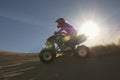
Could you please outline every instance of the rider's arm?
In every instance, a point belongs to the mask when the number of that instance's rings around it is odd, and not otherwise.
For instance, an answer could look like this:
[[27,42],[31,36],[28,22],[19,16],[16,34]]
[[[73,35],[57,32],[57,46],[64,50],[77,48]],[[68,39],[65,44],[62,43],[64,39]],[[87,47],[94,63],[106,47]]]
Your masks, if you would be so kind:
[[58,32],[62,32],[63,31],[62,27]]
[[65,34],[67,33],[62,30],[64,29],[61,29],[57,32],[60,34]]
[[60,28],[59,26],[60,30],[58,30],[58,33],[62,34],[66,34],[67,33],[63,31],[65,30],[61,27]]

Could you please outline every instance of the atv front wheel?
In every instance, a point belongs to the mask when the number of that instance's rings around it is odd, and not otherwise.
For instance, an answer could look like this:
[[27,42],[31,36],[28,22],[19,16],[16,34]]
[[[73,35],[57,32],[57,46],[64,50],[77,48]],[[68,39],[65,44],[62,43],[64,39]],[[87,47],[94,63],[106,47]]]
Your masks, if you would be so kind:
[[42,63],[47,64],[51,63],[54,59],[55,61],[56,55],[56,54],[54,50],[49,50],[46,49],[42,50],[39,54],[39,58]]

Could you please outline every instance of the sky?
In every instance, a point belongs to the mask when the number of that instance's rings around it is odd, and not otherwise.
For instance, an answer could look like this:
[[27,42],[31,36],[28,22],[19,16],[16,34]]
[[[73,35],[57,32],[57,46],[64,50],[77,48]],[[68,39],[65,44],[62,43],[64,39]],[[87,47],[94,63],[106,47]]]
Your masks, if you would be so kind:
[[58,30],[56,26],[58,25],[54,22],[60,17],[61,17],[65,18],[71,25],[73,25],[77,30],[83,22],[87,20],[94,20],[98,25],[101,31],[99,32],[99,36],[96,37],[91,40],[89,38],[86,42],[85,45],[92,46],[99,44],[110,42],[114,42],[118,37],[119,39],[120,29],[120,5],[120,0],[0,0],[0,50],[4,50],[18,52],[39,52],[42,48],[47,38],[53,34],[53,32]]

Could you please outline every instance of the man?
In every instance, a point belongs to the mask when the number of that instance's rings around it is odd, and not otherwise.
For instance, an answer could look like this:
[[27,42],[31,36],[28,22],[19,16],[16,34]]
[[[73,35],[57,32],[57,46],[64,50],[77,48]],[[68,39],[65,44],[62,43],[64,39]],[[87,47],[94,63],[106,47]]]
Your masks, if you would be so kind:
[[[60,18],[55,21],[58,23],[57,27],[61,29],[57,32],[61,34],[66,34],[66,36],[64,40],[67,41],[68,41],[66,46],[70,46],[63,49],[65,50],[70,50],[71,48],[74,49],[74,46],[70,43],[74,43],[74,39],[77,34],[77,30],[71,25],[67,23],[66,22],[64,18]],[[72,52],[71,57],[73,54]],[[64,33],[64,31],[65,31],[65,32]],[[73,47],[72,48],[72,46],[73,46]]]

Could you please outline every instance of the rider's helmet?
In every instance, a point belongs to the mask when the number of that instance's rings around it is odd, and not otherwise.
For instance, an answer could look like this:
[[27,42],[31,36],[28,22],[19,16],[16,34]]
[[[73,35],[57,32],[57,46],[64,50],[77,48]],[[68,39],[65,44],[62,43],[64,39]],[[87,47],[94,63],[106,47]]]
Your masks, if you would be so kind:
[[60,22],[65,23],[65,19],[63,18],[59,18],[55,21],[58,23],[62,23]]
[[[60,25],[60,24],[64,24],[65,23],[65,19],[63,18],[59,18],[55,21]],[[61,26],[56,26],[59,28]]]

